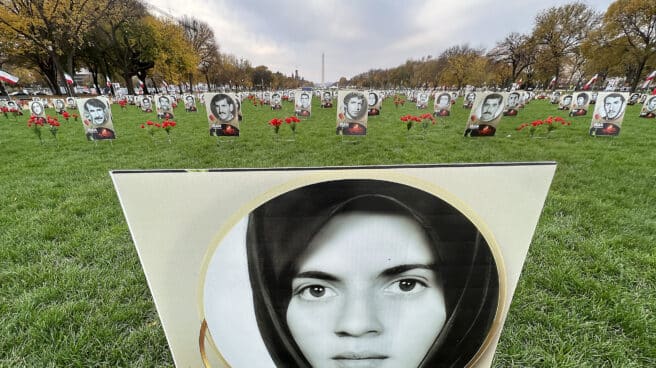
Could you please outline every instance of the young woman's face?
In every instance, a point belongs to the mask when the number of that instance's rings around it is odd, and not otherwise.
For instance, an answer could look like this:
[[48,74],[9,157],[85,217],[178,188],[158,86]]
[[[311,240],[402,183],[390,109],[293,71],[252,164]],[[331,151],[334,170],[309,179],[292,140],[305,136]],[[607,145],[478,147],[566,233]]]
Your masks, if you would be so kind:
[[309,244],[308,252],[302,256],[298,272],[292,280],[292,297],[286,313],[287,322],[294,339],[313,368],[336,368],[375,367],[380,368],[417,367],[433,344],[446,321],[446,307],[440,279],[434,270],[435,261],[427,235],[414,219],[399,215],[356,212],[338,215],[329,221]]

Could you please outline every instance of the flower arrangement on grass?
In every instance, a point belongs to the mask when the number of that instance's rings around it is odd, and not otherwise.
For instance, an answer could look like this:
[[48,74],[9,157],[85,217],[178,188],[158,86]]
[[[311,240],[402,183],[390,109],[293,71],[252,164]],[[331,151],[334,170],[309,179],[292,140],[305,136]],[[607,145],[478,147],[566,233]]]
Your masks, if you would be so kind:
[[567,121],[563,118],[558,116],[556,117],[550,116],[543,120],[539,119],[529,123],[523,123],[519,125],[516,129],[517,131],[521,131],[528,128],[528,133],[529,137],[533,137],[540,127],[544,127],[547,135],[549,134],[559,126],[570,126],[572,123]]
[[53,137],[57,143],[58,145],[57,134],[60,126],[60,122],[55,118],[48,116],[47,117],[46,121],[49,126],[49,130]]
[[40,143],[43,144],[41,129],[45,124],[45,118],[39,117],[32,115],[28,121],[27,123],[27,127],[33,130],[34,134],[36,135],[39,140]]
[[169,145],[171,142],[171,131],[176,127],[177,123],[174,121],[172,121],[167,119],[161,124],[161,128],[166,132]]
[[149,135],[154,141],[154,137],[155,131],[156,129],[161,127],[161,125],[152,121],[148,120],[148,121],[142,124],[141,124],[140,128],[146,130]]
[[276,135],[277,136],[279,132],[280,127],[283,121],[282,119],[274,118],[269,121],[269,126],[270,124],[273,128]]
[[395,105],[396,108],[398,108],[400,104],[400,106],[404,106],[405,102],[405,99],[397,95],[395,95],[393,101]]
[[63,111],[62,113],[62,117],[68,122],[71,115],[67,111]]
[[434,125],[436,122],[435,118],[429,113],[426,113],[421,115],[416,116],[412,115],[407,115],[400,117],[400,120],[406,124],[408,133],[415,124],[420,124],[425,133],[429,125]]
[[287,123],[292,131],[292,132],[295,136],[296,127],[297,123],[300,123],[301,121],[298,117],[294,116],[290,116],[285,119],[286,125]]
[[121,99],[123,100],[119,100],[118,103],[123,111],[124,108],[125,109],[127,109],[127,100]]

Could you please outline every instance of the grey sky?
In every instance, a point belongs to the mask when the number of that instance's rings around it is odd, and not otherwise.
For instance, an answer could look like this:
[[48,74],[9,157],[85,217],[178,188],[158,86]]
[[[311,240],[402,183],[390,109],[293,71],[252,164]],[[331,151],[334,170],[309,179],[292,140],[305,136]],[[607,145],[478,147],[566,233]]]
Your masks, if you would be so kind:
[[[491,48],[511,32],[531,33],[535,16],[543,9],[572,2],[564,0],[549,1],[539,0],[508,1],[488,0],[408,0],[404,1],[376,0],[280,0],[273,2],[258,0],[145,0],[158,8],[175,15],[187,14],[210,24],[222,51],[249,60],[253,66],[266,65],[271,70],[290,75],[296,68],[305,79],[321,82],[321,53],[326,53],[325,82],[335,81],[343,76],[348,78],[371,69],[395,67],[411,58],[416,59],[429,55],[435,57],[448,47],[465,43],[473,47]],[[599,11],[604,12],[613,0],[595,0],[586,2]]]

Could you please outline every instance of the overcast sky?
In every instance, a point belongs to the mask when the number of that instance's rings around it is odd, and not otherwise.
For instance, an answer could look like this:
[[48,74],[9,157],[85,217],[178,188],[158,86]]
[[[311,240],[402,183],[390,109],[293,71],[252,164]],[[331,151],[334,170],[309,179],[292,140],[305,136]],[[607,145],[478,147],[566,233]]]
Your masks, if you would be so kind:
[[[325,53],[325,82],[333,82],[343,76],[348,78],[371,69],[395,67],[410,59],[417,59],[428,55],[437,56],[448,47],[466,43],[473,47],[491,48],[511,32],[530,33],[537,13],[546,8],[571,2],[566,0],[547,1],[543,0],[502,1],[496,0],[360,0],[282,0],[274,1],[252,0],[145,0],[150,4],[172,15],[189,15],[206,22],[213,28],[222,52],[245,58],[254,66],[265,65],[271,70],[291,75],[296,68],[304,79],[321,82],[321,54]],[[605,11],[612,0],[588,0],[584,2],[600,11]]]

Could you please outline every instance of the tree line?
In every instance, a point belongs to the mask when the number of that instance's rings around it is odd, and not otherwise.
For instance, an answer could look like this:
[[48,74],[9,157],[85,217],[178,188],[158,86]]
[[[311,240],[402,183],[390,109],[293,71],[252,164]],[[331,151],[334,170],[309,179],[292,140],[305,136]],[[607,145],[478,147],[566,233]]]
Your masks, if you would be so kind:
[[534,18],[534,26],[530,33],[523,34],[516,32],[511,33],[489,50],[471,47],[467,44],[453,46],[443,51],[438,57],[426,56],[418,60],[408,60],[402,65],[388,69],[373,69],[349,79],[342,77],[339,84],[375,88],[407,87],[412,88],[431,88],[442,86],[461,88],[467,85],[482,86],[509,87],[516,82],[524,88],[537,88],[580,87],[596,74],[601,84],[606,77],[623,77],[633,92],[644,77],[656,68],[656,1],[634,0],[617,0],[611,4],[605,12],[601,13],[580,2],[574,2],[540,11]]
[[265,66],[253,67],[248,60],[222,52],[212,30],[208,24],[191,17],[174,18],[170,16],[157,17],[143,0],[3,0],[0,6],[0,67],[10,70],[26,83],[42,83],[47,85],[54,94],[60,94],[60,86],[66,86],[68,94],[72,94],[71,86],[66,83],[65,73],[73,77],[80,68],[87,68],[97,89],[109,80],[119,82],[127,86],[128,93],[134,94],[133,78],[137,78],[145,93],[149,94],[147,78],[151,79],[153,86],[164,84],[177,85],[182,91],[182,85],[192,86],[196,83],[203,82],[210,86],[234,85],[246,87],[295,88],[308,83],[302,79],[271,71]]

